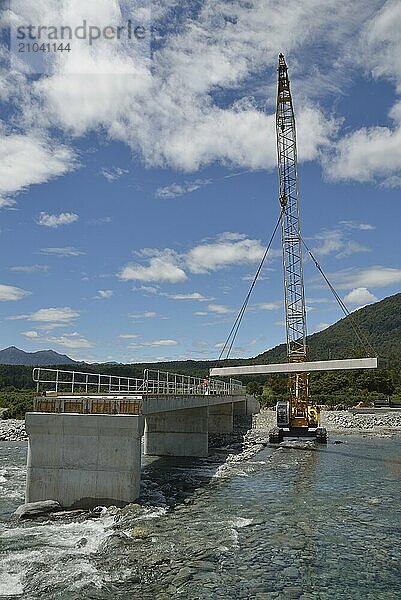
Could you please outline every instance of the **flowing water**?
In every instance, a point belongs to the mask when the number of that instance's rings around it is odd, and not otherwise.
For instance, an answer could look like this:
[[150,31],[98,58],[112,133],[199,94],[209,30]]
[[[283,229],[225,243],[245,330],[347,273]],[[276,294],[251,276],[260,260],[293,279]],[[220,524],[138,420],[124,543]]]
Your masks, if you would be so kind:
[[26,443],[0,442],[0,598],[62,600],[111,599],[146,600],[267,599],[274,598],[331,599],[401,599],[401,502],[400,498],[401,454],[401,437],[367,437],[346,435],[331,439],[327,447],[312,449],[267,447],[247,460],[225,460],[227,454],[220,450],[205,460],[163,459],[148,461],[143,471],[140,503],[118,510],[110,510],[97,519],[82,515],[32,521],[17,521],[11,518],[12,511],[23,502],[26,449]]

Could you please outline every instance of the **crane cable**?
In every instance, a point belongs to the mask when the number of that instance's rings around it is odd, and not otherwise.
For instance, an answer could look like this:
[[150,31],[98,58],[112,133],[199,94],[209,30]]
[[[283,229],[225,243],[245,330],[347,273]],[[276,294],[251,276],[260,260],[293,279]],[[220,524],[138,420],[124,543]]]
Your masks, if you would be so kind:
[[378,356],[372,344],[366,336],[362,332],[358,326],[353,316],[350,312],[342,299],[331,283],[317,260],[310,249],[302,238],[302,242],[306,249],[310,257],[318,270],[327,284],[333,295],[340,307],[345,316],[349,318],[350,323],[355,335],[359,342],[362,346],[366,347],[372,351],[374,356]]
[[252,293],[264,264],[270,249],[284,213],[285,207],[283,206],[280,212],[280,214],[274,229],[262,259],[257,270],[248,292],[235,320],[230,332],[220,353],[218,360],[221,360],[226,350],[228,350],[224,359],[228,359],[231,353],[240,326],[246,310]]

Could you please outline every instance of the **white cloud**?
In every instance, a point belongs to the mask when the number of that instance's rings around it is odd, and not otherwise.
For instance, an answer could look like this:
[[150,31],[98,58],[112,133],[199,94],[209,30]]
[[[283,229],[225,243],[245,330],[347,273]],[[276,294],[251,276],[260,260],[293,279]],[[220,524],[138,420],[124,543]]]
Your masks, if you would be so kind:
[[175,340],[167,339],[160,339],[162,340],[158,340],[149,342],[145,342],[138,344],[130,344],[130,348],[134,348],[157,347],[168,347],[175,346],[179,343]]
[[186,181],[180,184],[174,183],[164,187],[160,187],[156,190],[155,197],[162,199],[168,199],[173,198],[187,194],[191,193],[203,187],[212,183],[211,179],[197,179],[191,182]]
[[337,228],[330,229],[326,229],[316,235],[314,239],[319,242],[319,245],[314,248],[313,252],[322,256],[333,254],[339,259],[347,257],[357,253],[366,252],[370,251],[366,246],[355,240],[349,239],[351,231],[358,229],[364,231],[370,229],[372,226],[364,225],[358,225],[351,222],[342,221]]
[[265,249],[258,240],[244,239],[233,241],[218,241],[217,243],[203,244],[196,246],[189,251],[185,259],[190,271],[194,273],[204,273],[221,269],[225,267],[237,264],[243,264],[256,263],[260,261],[264,255]]
[[169,298],[175,300],[191,300],[203,302],[212,300],[211,299],[197,292],[193,293],[169,295],[168,296]]
[[79,256],[84,254],[83,252],[73,247],[51,247],[49,248],[44,248],[40,250],[40,253],[46,255],[56,255],[62,257]]
[[98,294],[97,298],[106,299],[110,298],[114,295],[114,291],[110,290],[98,290]]
[[50,268],[48,265],[31,265],[27,266],[16,266],[10,267],[10,270],[15,272],[28,273],[44,272],[48,272]]
[[56,214],[52,215],[42,211],[36,221],[40,225],[52,228],[56,228],[60,226],[70,224],[77,221],[79,217],[76,213],[61,213],[57,215]]
[[210,313],[221,314],[226,314],[231,313],[234,311],[232,309],[224,305],[220,304],[209,304],[207,308]]
[[149,282],[154,282],[158,281],[163,282],[177,283],[186,280],[187,276],[184,271],[177,263],[177,256],[172,250],[168,249],[161,251],[153,249],[147,251],[148,257],[150,253],[149,264],[145,266],[133,263],[127,265],[122,269],[118,275],[119,278],[125,281],[135,280]]
[[360,182],[369,182],[388,178],[401,171],[401,124],[393,130],[387,127],[378,127],[362,128],[341,139],[336,146],[336,155],[331,164],[327,166],[327,172],[334,180],[354,180]]
[[344,304],[351,304],[360,306],[368,304],[372,302],[375,302],[379,299],[374,295],[365,287],[359,287],[355,288],[344,297]]
[[[377,181],[389,187],[401,186],[401,104],[398,100],[391,110],[389,115],[393,122],[391,126],[378,126],[363,127],[346,135],[336,144],[334,156],[331,161],[326,163],[327,172],[334,180],[352,180],[362,182],[370,182]],[[401,3],[397,0],[389,0],[381,4],[381,9],[375,12],[364,28],[354,55],[364,70],[369,70],[375,79],[386,78],[395,84],[398,95],[401,91]]]
[[367,223],[362,223],[354,221],[340,221],[340,225],[341,225],[348,229],[353,230],[360,230],[365,231],[374,230],[375,226],[372,225]]
[[19,300],[32,293],[17,287],[4,284],[0,284],[0,301],[15,301]]
[[32,330],[30,331],[25,331],[20,334],[29,339],[34,339],[39,337],[39,336],[38,332]]
[[283,308],[283,304],[280,300],[275,302],[269,302],[259,303],[252,305],[248,308],[248,310],[255,311],[260,311],[262,310],[271,311]]
[[3,207],[14,203],[13,196],[31,185],[43,183],[54,177],[62,175],[74,168],[74,160],[72,152],[69,148],[53,143],[39,135],[33,133],[8,135],[0,130],[0,196]]
[[104,168],[101,169],[101,173],[109,183],[113,182],[118,179],[124,175],[129,173],[128,169],[123,169],[119,167],[113,167],[108,169]]
[[[163,282],[177,283],[188,279],[185,269],[195,274],[206,274],[210,272],[236,265],[258,263],[263,257],[265,250],[260,241],[247,238],[244,234],[226,232],[219,235],[213,243],[205,242],[194,247],[187,252],[180,254],[168,248],[162,250],[154,249],[144,249],[137,253],[148,261],[147,266],[136,263],[127,264],[119,273],[118,277],[123,280],[136,280],[150,282]],[[281,251],[273,249],[268,253],[268,258],[273,258],[281,255]],[[150,288],[146,286],[141,288],[151,293],[158,293],[157,288]],[[186,295],[179,298],[175,296],[169,296],[178,299],[186,299]]]
[[150,319],[157,318],[164,319],[166,318],[159,315],[159,314],[153,311],[146,311],[142,313],[140,313],[130,314],[129,316],[134,319]]
[[46,338],[48,342],[70,349],[93,348],[94,344],[85,338],[81,337],[79,333],[75,332],[71,334],[66,334],[62,336],[56,337],[52,337]]
[[120,334],[118,337],[121,339],[135,339],[139,337],[137,334]]
[[373,266],[360,269],[355,268],[347,269],[340,271],[329,276],[336,288],[344,290],[358,288],[381,288],[396,284],[401,282],[401,269],[381,266]]
[[11,320],[27,320],[35,322],[42,322],[48,324],[62,324],[66,325],[71,323],[77,319],[80,315],[80,313],[68,307],[58,308],[43,308],[33,313],[8,317]]
[[[363,21],[374,8],[359,0],[351,5],[343,0],[336,0],[335,9],[316,0],[291,1],[284,7],[278,7],[275,0],[251,3],[228,3],[224,0],[204,0],[195,14],[182,6],[180,20],[171,29],[163,19],[171,19],[171,2],[152,3],[153,18],[163,40],[153,51],[152,72],[146,63],[132,56],[132,47],[99,42],[90,49],[81,43],[67,56],[48,56],[49,76],[29,83],[29,93],[20,83],[24,121],[42,126],[57,126],[77,136],[92,130],[104,130],[108,138],[123,141],[148,164],[192,170],[215,160],[253,169],[275,167],[274,116],[263,112],[260,101],[250,97],[248,85],[253,76],[272,81],[272,85],[251,91],[271,102],[278,48],[282,48],[293,56],[295,82],[303,81],[303,65],[310,62],[298,59],[298,54],[322,38],[331,49],[330,58],[334,65],[348,40],[354,39]],[[51,0],[44,0],[33,5],[23,2],[12,4],[31,22],[59,22],[78,23],[84,16],[96,22],[115,22],[119,20],[117,3],[100,0],[95,4],[63,1],[57,12]],[[312,160],[327,145],[333,125],[329,118],[324,118],[317,106],[299,101],[298,119],[301,159]],[[223,101],[213,93],[229,89],[232,99]],[[324,77],[319,76],[320,87],[326,86]]]

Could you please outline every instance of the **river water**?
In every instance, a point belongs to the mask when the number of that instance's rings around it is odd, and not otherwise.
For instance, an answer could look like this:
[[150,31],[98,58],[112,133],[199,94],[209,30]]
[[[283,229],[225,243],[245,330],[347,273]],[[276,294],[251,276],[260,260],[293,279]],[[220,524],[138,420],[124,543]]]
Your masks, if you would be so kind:
[[0,597],[55,600],[168,600],[172,599],[195,600],[295,598],[310,599],[401,599],[401,485],[401,436],[368,437],[336,434],[326,447],[311,449],[267,447],[247,460],[241,460],[241,455],[231,456],[226,462],[227,451],[219,450],[207,459],[168,459],[150,460],[144,465],[140,503],[118,510],[110,510],[99,518],[78,515],[33,521],[17,521],[11,518],[12,511],[23,502],[26,450],[25,442],[0,442]]

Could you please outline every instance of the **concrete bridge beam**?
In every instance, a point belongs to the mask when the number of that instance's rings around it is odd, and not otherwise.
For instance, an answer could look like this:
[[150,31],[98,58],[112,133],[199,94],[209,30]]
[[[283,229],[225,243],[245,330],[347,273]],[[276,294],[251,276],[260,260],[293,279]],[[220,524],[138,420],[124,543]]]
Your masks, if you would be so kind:
[[98,505],[115,505],[120,506],[136,500],[139,494],[141,463],[141,442],[144,426],[144,416],[131,416],[78,414],[26,413],[26,427],[29,438],[27,473],[26,502],[32,502],[50,499],[58,501],[64,508],[92,508]]
[[145,455],[156,456],[183,456],[204,457],[208,455],[208,406],[150,414],[146,415],[144,451]]

